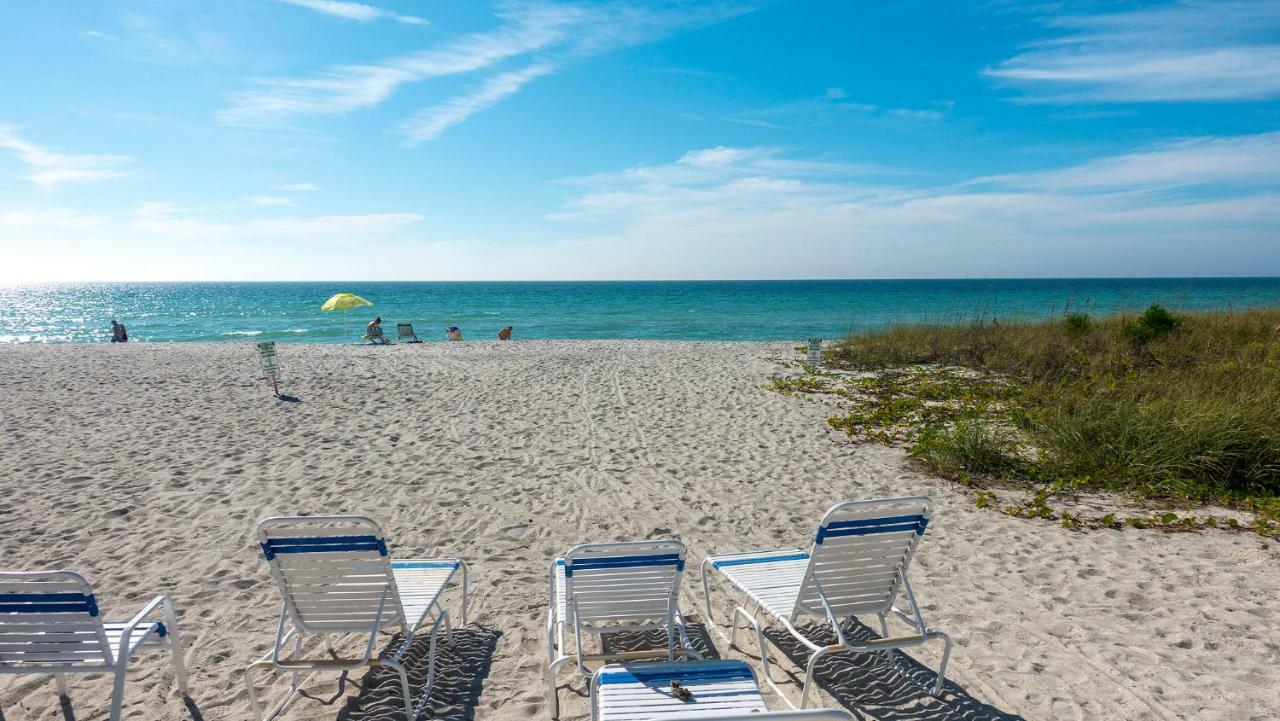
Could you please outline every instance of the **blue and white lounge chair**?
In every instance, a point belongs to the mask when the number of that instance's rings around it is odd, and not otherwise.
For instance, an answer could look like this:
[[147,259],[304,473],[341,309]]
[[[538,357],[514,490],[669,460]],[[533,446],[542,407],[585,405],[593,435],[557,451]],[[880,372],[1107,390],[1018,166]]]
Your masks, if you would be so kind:
[[[932,694],[940,694],[952,643],[946,634],[926,625],[907,579],[907,569],[931,516],[932,504],[928,497],[904,497],[884,499],[844,501],[825,512],[810,550],[790,549],[710,556],[702,564],[706,619],[724,637],[712,619],[709,581],[711,569],[719,573],[749,599],[751,610],[740,604],[733,610],[730,644],[735,646],[739,616],[755,628],[766,682],[793,708],[770,675],[768,653],[758,617],[762,613],[780,624],[811,652],[800,694],[799,708],[805,707],[817,660],[835,651],[883,651],[889,659],[891,650],[921,645],[933,639],[942,639],[944,650]],[[866,641],[846,639],[840,624],[843,619],[874,613],[879,619],[882,638]],[[807,619],[826,623],[837,638],[835,644],[822,647],[805,636],[793,625]],[[886,620],[891,613],[912,628],[908,635],[889,637]],[[910,614],[893,605],[899,594],[908,601]]]
[[68,697],[67,674],[110,673],[114,676],[110,721],[118,721],[121,716],[128,665],[132,657],[145,650],[165,649],[169,651],[176,682],[183,695],[187,694],[187,679],[173,605],[166,596],[157,596],[127,622],[104,622],[90,585],[81,575],[68,571],[44,572],[0,572],[0,674],[54,674],[60,696]]
[[[407,715],[414,720],[423,709],[434,684],[437,637],[442,624],[451,641],[452,633],[440,596],[461,569],[461,620],[466,624],[468,581],[467,566],[457,558],[390,560],[382,531],[375,521],[359,516],[269,517],[258,524],[259,543],[284,600],[272,651],[246,668],[246,684],[257,719],[270,719],[281,713],[300,687],[300,671],[342,671],[383,665],[397,671]],[[410,692],[407,673],[400,661],[417,634],[431,617],[427,681],[415,705]],[[254,669],[291,673],[290,692],[263,717],[252,676]],[[368,635],[361,658],[335,658],[330,637],[348,634]],[[379,632],[398,628],[405,634],[399,648],[386,657],[377,657],[375,646]],[[310,658],[303,655],[304,634],[322,637],[330,657]]]
[[[716,661],[671,663],[631,663],[606,665],[596,674],[591,685],[591,721],[683,721],[690,718],[699,721],[808,721],[852,721],[852,715],[846,710],[821,710],[769,712],[751,668],[743,661]],[[684,699],[677,695],[673,682],[678,682]]]
[[[551,563],[548,573],[549,604],[547,626],[549,701],[553,718],[559,713],[556,673],[559,666],[575,661],[581,674],[591,677],[585,662],[649,657],[662,653],[670,662],[678,655],[700,658],[688,638],[678,601],[686,554],[685,546],[674,539],[634,542],[594,543],[576,546]],[[584,651],[584,634],[603,635],[611,633],[663,629],[668,637],[665,649],[591,654]],[[575,647],[568,653],[565,644],[565,627],[572,627]]]

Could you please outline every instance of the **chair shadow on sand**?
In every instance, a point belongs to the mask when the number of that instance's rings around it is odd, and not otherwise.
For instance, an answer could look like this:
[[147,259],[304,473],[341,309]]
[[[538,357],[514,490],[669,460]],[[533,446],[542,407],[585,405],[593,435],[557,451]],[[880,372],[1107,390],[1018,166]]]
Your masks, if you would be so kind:
[[[1021,716],[1003,711],[975,698],[948,677],[938,699],[930,695],[936,669],[927,667],[901,652],[894,652],[892,661],[886,660],[883,653],[833,653],[820,661],[815,671],[815,683],[858,719],[874,719],[878,721],[1025,721]],[[790,682],[782,687],[793,701],[797,698],[809,652],[782,628],[767,628],[764,632],[770,645],[771,671],[775,680],[782,684],[784,678]],[[842,627],[846,637],[855,640],[869,640],[881,637],[869,627],[855,620],[848,622]],[[802,631],[815,642],[823,645],[836,643],[831,629],[807,625]],[[746,654],[757,660],[758,652],[753,632],[739,632],[738,642]],[[778,658],[780,649],[790,663]]]
[[[501,631],[475,626],[454,629],[454,643],[452,647],[441,637],[437,645],[436,680],[426,707],[419,718],[435,721],[473,721],[484,679],[488,676]],[[347,700],[336,716],[336,721],[403,721],[404,709],[397,673],[387,668],[371,668],[359,681],[360,692]],[[424,634],[415,640],[402,658],[413,694],[418,694],[427,680],[428,666],[429,635]],[[331,699],[320,699],[310,696],[311,702],[334,703],[344,696],[345,674]],[[390,654],[400,647],[402,636],[398,634],[383,650],[382,655]]]

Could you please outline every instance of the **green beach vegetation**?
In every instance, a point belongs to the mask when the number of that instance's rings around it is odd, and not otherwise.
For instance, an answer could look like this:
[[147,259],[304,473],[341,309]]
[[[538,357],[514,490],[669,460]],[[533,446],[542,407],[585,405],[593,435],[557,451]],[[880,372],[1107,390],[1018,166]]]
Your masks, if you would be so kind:
[[[904,445],[911,456],[935,474],[983,488],[995,480],[1028,485],[1032,500],[1004,510],[1022,515],[1059,518],[1066,527],[1082,522],[1067,512],[1054,513],[1047,500],[1057,494],[1083,490],[1120,492],[1134,498],[1219,503],[1253,512],[1259,519],[1254,530],[1271,535],[1280,505],[1280,309],[1175,313],[1155,304],[1142,313],[1095,318],[1079,312],[1043,322],[976,321],[958,325],[908,325],[854,335],[833,344],[824,355],[826,369],[795,379],[774,379],[776,391],[831,394],[838,399],[841,410],[828,424],[855,437]],[[1203,521],[1162,513],[1128,525],[1203,526]],[[993,497],[979,491],[978,505],[991,504]],[[1116,526],[1118,521],[1104,516],[1097,525]]]

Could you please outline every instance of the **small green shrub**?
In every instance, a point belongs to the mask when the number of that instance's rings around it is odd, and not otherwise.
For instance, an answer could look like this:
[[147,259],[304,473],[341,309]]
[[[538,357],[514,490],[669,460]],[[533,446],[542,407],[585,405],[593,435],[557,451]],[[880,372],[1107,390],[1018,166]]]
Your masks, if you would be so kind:
[[908,451],[909,455],[922,463],[933,472],[946,477],[966,477],[971,474],[986,475],[1000,475],[1017,469],[1021,464],[1013,443],[1004,435],[976,419],[965,419],[957,422],[952,429],[935,426],[925,428]]
[[1169,334],[1182,324],[1182,319],[1175,316],[1162,306],[1153,303],[1141,316],[1123,326],[1123,332],[1126,337],[1137,343],[1146,343]]

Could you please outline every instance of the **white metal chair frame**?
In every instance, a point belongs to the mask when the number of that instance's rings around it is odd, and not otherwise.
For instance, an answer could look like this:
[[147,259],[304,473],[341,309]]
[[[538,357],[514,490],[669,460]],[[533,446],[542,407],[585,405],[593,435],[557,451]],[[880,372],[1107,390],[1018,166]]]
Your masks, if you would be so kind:
[[[927,626],[907,578],[907,569],[931,516],[932,502],[927,496],[844,501],[830,508],[824,515],[810,553],[806,554],[796,548],[714,556],[704,559],[701,568],[707,622],[730,645],[736,647],[739,617],[755,629],[765,680],[791,709],[805,709],[817,662],[826,655],[840,651],[859,652],[882,651],[886,661],[892,662],[892,650],[922,645],[937,638],[944,642],[943,654],[931,693],[935,696],[941,693],[952,644],[950,637],[945,632]],[[847,639],[840,625],[841,615],[834,610],[815,573],[815,565],[823,554],[823,543],[826,537],[913,531],[889,583],[887,598],[879,608],[870,609],[879,619],[881,638],[861,641]],[[709,570],[719,570],[717,562],[733,561],[751,563],[753,555],[761,559],[779,556],[791,561],[807,556],[807,564],[794,607],[790,614],[770,613],[758,599],[749,611],[745,602],[733,609],[730,636],[725,636],[711,614]],[[760,619],[762,609],[786,629],[790,635],[810,651],[798,706],[790,701],[774,681],[769,668],[769,656]],[[792,625],[800,617],[815,618],[825,622],[836,636],[836,643],[821,647]],[[878,507],[893,508],[919,504],[920,512],[908,515],[879,516],[869,515],[853,521],[832,520],[845,513],[871,511]],[[910,635],[889,638],[887,619],[891,613],[912,629]],[[910,605],[910,614],[900,609],[893,603],[900,592]],[[816,608],[805,603],[805,591],[811,591],[820,603]],[[853,619],[861,611],[843,616]]]
[[[549,701],[552,718],[559,717],[559,708],[556,672],[562,666],[573,661],[581,675],[590,678],[594,674],[586,666],[586,661],[612,661],[624,659],[654,658],[659,649],[591,654],[583,649],[583,637],[587,632],[603,636],[610,633],[656,630],[666,630],[667,636],[666,657],[673,662],[677,655],[699,659],[701,655],[692,645],[677,601],[687,554],[684,544],[674,540],[651,540],[634,542],[588,543],[573,547],[561,558],[551,561],[548,572],[548,592],[549,604],[546,630],[548,657],[547,677]],[[634,614],[634,607],[628,609],[625,598],[614,605],[618,620],[636,621],[602,626],[584,624],[578,613],[578,601],[573,592],[574,569],[591,571],[606,568],[651,568],[665,566],[674,568],[666,590],[665,608],[660,617],[646,611]],[[569,619],[560,617],[558,584],[563,581],[565,616],[572,618],[574,637],[573,653],[566,653],[565,628]],[[654,586],[653,579],[629,579],[616,584],[620,589],[633,590],[640,586]],[[676,637],[680,639],[680,649],[676,647]]]
[[[0,674],[54,674],[59,695],[70,698],[66,676],[72,674],[108,672],[113,674],[112,702],[109,721],[118,721],[121,716],[129,659],[143,649],[168,648],[176,682],[183,696],[187,696],[187,677],[173,604],[167,596],[157,596],[125,623],[103,623],[90,583],[77,573],[59,570],[44,572],[0,572]],[[114,650],[108,636],[117,634]],[[162,620],[155,619],[158,611]]]
[[[249,665],[244,672],[250,703],[258,721],[269,721],[281,713],[295,696],[302,685],[301,671],[344,671],[384,665],[397,673],[408,719],[413,721],[424,709],[435,682],[436,648],[440,627],[444,625],[447,642],[452,645],[452,628],[440,598],[458,568],[462,571],[461,621],[467,623],[469,572],[465,562],[457,558],[390,560],[382,531],[376,522],[365,516],[323,516],[271,517],[259,522],[258,530],[259,542],[283,598],[276,636],[271,652]],[[276,555],[307,552],[377,552],[385,580],[372,625],[357,627],[319,628],[307,622],[299,611],[287,577],[276,561]],[[452,568],[433,600],[414,621],[406,618],[399,587],[393,574],[393,563],[403,569],[432,564]],[[425,686],[415,705],[412,698],[406,669],[401,660],[434,608],[435,616],[429,630],[428,674]],[[289,692],[264,715],[251,674],[256,669],[291,673]],[[366,632],[369,638],[359,659],[337,659],[329,636]],[[398,648],[388,657],[375,657],[375,644],[380,631],[396,628],[403,631],[404,639]],[[308,632],[319,635],[332,659],[301,658],[304,636]],[[268,529],[276,529],[296,535],[269,536]],[[292,649],[282,659],[282,651],[291,645]],[[331,535],[318,537],[317,530]],[[284,542],[283,548],[272,542]]]

